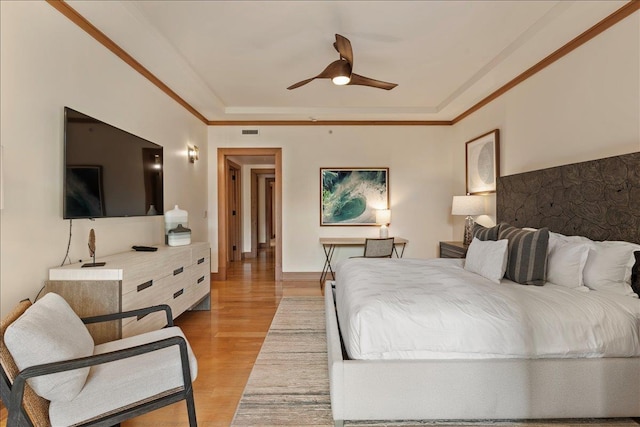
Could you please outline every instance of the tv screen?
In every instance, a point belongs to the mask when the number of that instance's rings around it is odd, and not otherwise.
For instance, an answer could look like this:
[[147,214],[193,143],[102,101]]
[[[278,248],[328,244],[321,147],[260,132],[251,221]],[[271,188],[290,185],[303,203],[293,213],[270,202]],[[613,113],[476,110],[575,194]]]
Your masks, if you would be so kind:
[[63,215],[64,219],[163,215],[163,147],[74,110],[65,106],[64,161],[64,188]]

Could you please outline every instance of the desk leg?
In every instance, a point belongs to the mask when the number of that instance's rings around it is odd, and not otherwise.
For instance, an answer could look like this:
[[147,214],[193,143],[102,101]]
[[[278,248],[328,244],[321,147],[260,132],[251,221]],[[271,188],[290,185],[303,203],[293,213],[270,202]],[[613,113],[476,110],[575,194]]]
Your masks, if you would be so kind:
[[402,245],[402,249],[399,255],[396,247],[400,244],[394,244],[394,245],[393,249],[397,258],[402,258],[404,253],[405,247],[407,245],[403,244]]
[[332,269],[331,262],[333,254],[335,249],[335,245],[330,244],[328,245],[323,245],[323,249],[325,254],[325,261],[323,269],[321,274],[320,281],[320,286],[322,287],[327,276],[330,271],[333,280],[335,280],[335,275]]

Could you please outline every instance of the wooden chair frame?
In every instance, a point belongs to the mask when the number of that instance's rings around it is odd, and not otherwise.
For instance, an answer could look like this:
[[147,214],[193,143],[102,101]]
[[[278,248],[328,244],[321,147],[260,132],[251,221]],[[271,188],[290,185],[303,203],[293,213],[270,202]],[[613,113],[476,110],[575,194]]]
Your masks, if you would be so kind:
[[[27,414],[22,403],[25,393],[26,379],[53,373],[88,367],[123,359],[155,351],[172,346],[179,346],[184,386],[121,409],[117,412],[108,414],[81,424],[81,426],[93,426],[108,427],[126,420],[182,400],[186,401],[190,427],[197,426],[189,359],[186,339],[176,336],[157,341],[111,352],[75,359],[32,366],[23,370],[11,381],[4,364],[1,371],[0,396],[8,410],[8,418],[7,425],[15,427],[34,427],[35,425]],[[171,309],[168,305],[155,306],[118,313],[83,318],[82,321],[86,324],[117,320],[129,317],[142,316],[158,311],[165,311],[167,319],[167,327],[173,326],[173,321]]]

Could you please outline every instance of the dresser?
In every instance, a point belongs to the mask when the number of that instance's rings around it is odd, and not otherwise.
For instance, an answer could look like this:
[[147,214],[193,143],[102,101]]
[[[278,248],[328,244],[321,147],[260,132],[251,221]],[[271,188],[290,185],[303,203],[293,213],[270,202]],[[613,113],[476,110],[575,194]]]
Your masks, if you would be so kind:
[[468,249],[468,245],[464,245],[462,241],[440,241],[440,258],[465,258]]
[[[107,263],[103,266],[83,268],[81,263],[49,269],[49,280],[45,282],[44,293],[53,292],[60,294],[67,301],[80,317],[84,317],[130,310],[154,305],[165,304],[170,305],[174,319],[188,309],[210,309],[210,245],[196,242],[189,245],[173,247],[167,246],[159,246],[156,252],[143,252],[129,251],[99,258],[97,261]],[[167,323],[164,311],[137,317],[87,326],[96,343],[100,343],[162,328]]]

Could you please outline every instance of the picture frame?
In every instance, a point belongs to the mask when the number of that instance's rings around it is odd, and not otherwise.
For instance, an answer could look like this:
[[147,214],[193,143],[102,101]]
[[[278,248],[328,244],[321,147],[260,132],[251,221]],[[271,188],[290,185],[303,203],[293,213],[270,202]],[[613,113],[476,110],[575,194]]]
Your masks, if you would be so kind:
[[101,217],[105,216],[105,205],[103,187],[102,166],[86,166],[67,166],[65,173],[65,201],[66,210],[69,214],[71,218],[84,218]]
[[320,226],[376,226],[376,209],[387,209],[389,205],[389,168],[383,167],[381,168],[320,168]]
[[499,160],[499,129],[495,129],[465,143],[466,192],[470,195],[487,194],[496,192],[497,179],[500,175]]

